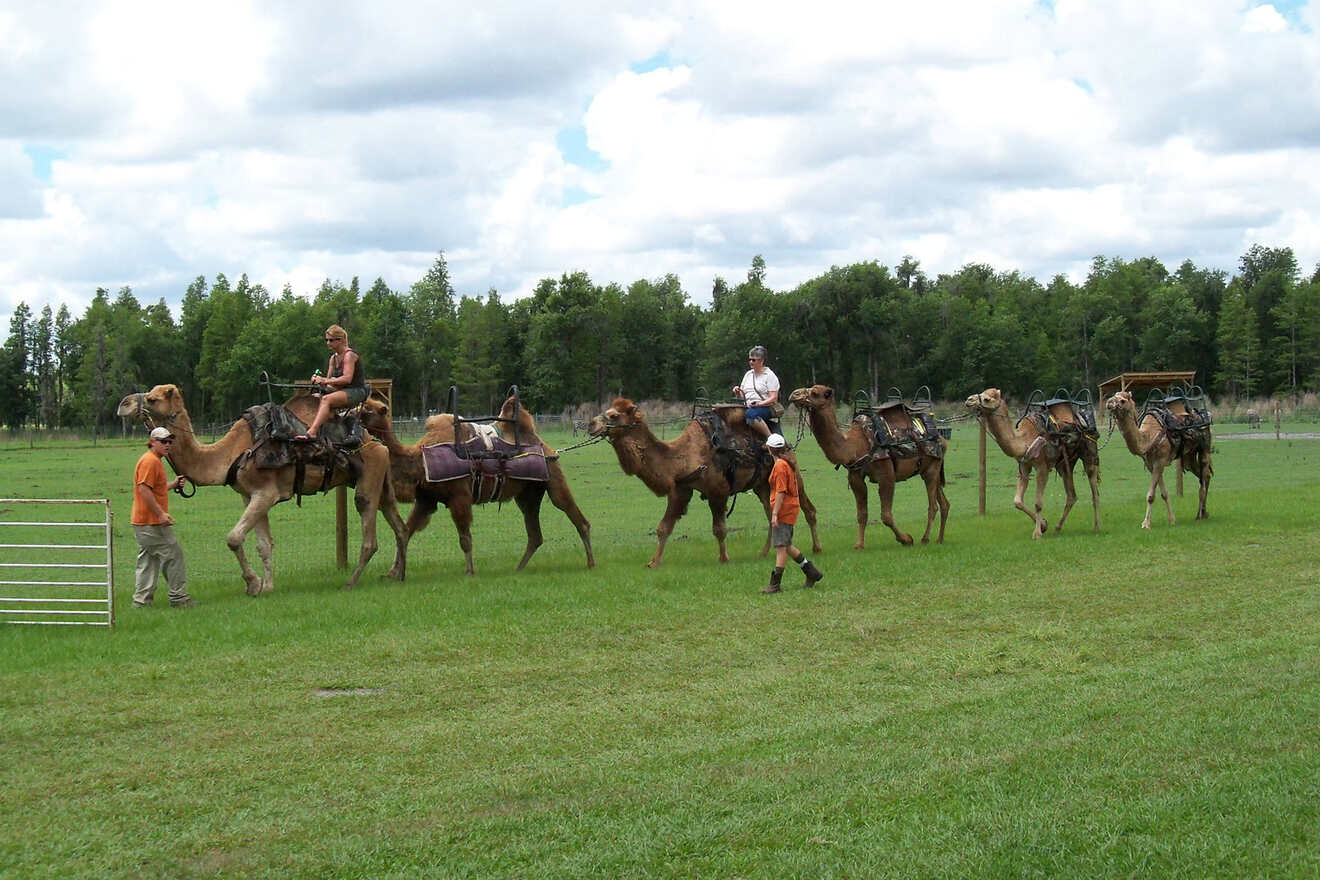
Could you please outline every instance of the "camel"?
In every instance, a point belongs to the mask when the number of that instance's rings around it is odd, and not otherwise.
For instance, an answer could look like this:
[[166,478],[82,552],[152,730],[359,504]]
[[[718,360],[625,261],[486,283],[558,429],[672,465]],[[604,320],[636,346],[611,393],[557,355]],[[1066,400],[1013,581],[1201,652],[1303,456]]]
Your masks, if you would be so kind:
[[[236,420],[225,435],[213,444],[198,443],[180,390],[173,384],[162,384],[144,393],[127,395],[116,409],[120,417],[139,417],[149,425],[164,425],[175,433],[176,440],[169,457],[174,468],[198,486],[230,485],[244,498],[245,510],[225,540],[240,564],[248,595],[257,596],[274,591],[272,558],[273,541],[267,512],[276,504],[294,496],[295,464],[269,469],[258,468],[256,460],[250,457],[229,476],[231,465],[253,445],[253,433],[243,418]],[[362,521],[362,543],[359,561],[344,588],[354,588],[367,564],[377,550],[376,512],[383,512],[397,538],[403,535],[403,522],[398,513],[387,476],[389,467],[389,452],[379,443],[368,441],[359,450],[363,471],[356,484],[355,505]],[[285,404],[300,420],[307,421],[315,414],[316,402],[311,395],[297,395]],[[244,551],[245,535],[254,528],[258,534],[257,547],[264,568],[259,577],[249,564]],[[303,484],[320,486],[324,475],[323,467],[307,465]],[[330,486],[344,485],[349,477],[336,468]]]
[[[1032,539],[1042,539],[1047,529],[1047,521],[1042,515],[1044,493],[1050,470],[1055,469],[1062,478],[1066,493],[1065,507],[1055,528],[1056,535],[1061,530],[1069,512],[1077,500],[1073,476],[1076,459],[1081,458],[1090,485],[1094,514],[1093,531],[1100,530],[1099,479],[1098,449],[1091,453],[1086,448],[1091,442],[1079,435],[1078,445],[1072,450],[1052,444],[1032,419],[1023,419],[1014,427],[999,389],[989,388],[966,399],[966,407],[975,411],[1004,453],[1018,461],[1018,475],[1014,506],[1034,521]],[[1024,497],[1034,469],[1036,477],[1036,488],[1034,513],[1025,506]],[[1053,413],[1063,422],[1072,422],[1071,412]]]
[[[641,410],[628,398],[616,398],[608,409],[593,418],[587,427],[591,437],[603,437],[611,444],[625,474],[638,476],[652,492],[669,500],[665,512],[657,527],[658,546],[647,567],[660,567],[667,540],[677,521],[686,513],[693,491],[700,493],[711,509],[713,534],[719,544],[719,563],[729,562],[726,546],[728,499],[749,487],[760,499],[769,523],[770,512],[769,464],[759,460],[759,455],[741,454],[734,464],[732,485],[717,459],[717,452],[698,418],[691,421],[676,440],[667,444],[654,436]],[[741,417],[741,407],[723,421],[741,450],[761,450],[760,439]],[[798,474],[799,501],[812,533],[813,553],[822,551],[817,532],[816,509],[808,497],[800,474]],[[765,556],[770,548],[769,528],[761,556]]]
[[[896,526],[892,511],[895,483],[920,475],[925,484],[928,502],[928,521],[921,543],[928,544],[937,509],[941,519],[937,543],[942,543],[950,505],[943,488],[945,482],[943,458],[919,454],[914,458],[871,457],[871,439],[862,425],[854,423],[846,433],[839,427],[835,410],[836,399],[832,388],[820,384],[794,390],[788,401],[806,411],[812,432],[830,463],[847,468],[848,483],[856,501],[858,535],[854,549],[864,549],[868,515],[866,482],[868,478],[877,485],[882,508],[881,518],[900,544],[912,545],[913,537]],[[939,441],[942,452],[947,450],[948,442],[941,436]]]
[[1258,411],[1249,408],[1246,412],[1246,420],[1247,424],[1250,429],[1259,429],[1261,426],[1261,417]]
[[[1141,458],[1151,476],[1151,483],[1146,496],[1146,513],[1141,525],[1142,529],[1151,529],[1151,514],[1156,488],[1165,503],[1169,525],[1175,524],[1175,517],[1163,479],[1164,469],[1179,458],[1174,441],[1154,414],[1148,413],[1138,421],[1136,406],[1130,392],[1120,391],[1107,401],[1106,406],[1113,416],[1130,452]],[[1196,520],[1208,518],[1206,502],[1210,480],[1213,474],[1210,449],[1207,443],[1187,443],[1181,451],[1181,464],[1185,470],[1195,474],[1200,482],[1199,505]]]
[[[452,443],[455,436],[454,414],[438,414],[427,419],[423,438],[417,445],[405,446],[395,436],[388,407],[379,397],[369,397],[359,410],[363,425],[382,441],[389,452],[391,485],[397,501],[415,503],[397,546],[395,563],[390,572],[401,580],[405,578],[407,545],[412,535],[426,527],[439,504],[447,507],[454,522],[466,563],[465,574],[475,574],[471,532],[473,504],[514,500],[523,514],[528,543],[517,568],[520,572],[543,542],[539,516],[542,499],[548,493],[553,504],[565,513],[578,531],[585,549],[588,568],[595,568],[595,562],[590,540],[590,524],[577,505],[553,449],[544,444],[537,435],[532,417],[525,409],[517,408],[518,438],[522,443],[539,442],[547,457],[549,482],[509,479],[504,481],[495,495],[494,481],[484,478],[480,491],[488,497],[474,497],[473,479],[463,478],[428,483],[424,471],[422,447],[440,443]],[[501,408],[500,419],[511,419],[515,408],[514,398],[510,397]],[[508,421],[498,422],[506,440],[512,442],[514,437]]]

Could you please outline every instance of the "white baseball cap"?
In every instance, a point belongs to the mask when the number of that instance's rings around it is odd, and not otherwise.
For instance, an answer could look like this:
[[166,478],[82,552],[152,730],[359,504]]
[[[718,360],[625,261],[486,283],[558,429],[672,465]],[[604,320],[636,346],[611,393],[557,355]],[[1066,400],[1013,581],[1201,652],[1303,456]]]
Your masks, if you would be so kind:
[[149,436],[151,440],[158,440],[173,439],[174,435],[170,430],[163,426],[159,426],[152,429]]
[[785,448],[786,444],[785,438],[781,434],[775,433],[771,433],[765,441],[765,445],[771,448],[778,449]]

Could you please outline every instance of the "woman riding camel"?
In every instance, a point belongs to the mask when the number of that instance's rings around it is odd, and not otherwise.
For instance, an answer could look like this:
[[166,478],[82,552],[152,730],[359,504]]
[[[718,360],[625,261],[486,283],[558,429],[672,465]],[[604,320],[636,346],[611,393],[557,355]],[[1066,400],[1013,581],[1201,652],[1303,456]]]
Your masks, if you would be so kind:
[[732,389],[735,395],[742,398],[747,407],[745,417],[746,423],[763,437],[768,437],[772,432],[767,422],[773,419],[772,407],[778,402],[780,385],[778,378],[765,364],[767,349],[761,345],[756,345],[748,351],[749,368],[740,384]]
[[311,377],[312,386],[320,389],[321,395],[318,410],[306,433],[295,438],[296,441],[309,441],[317,438],[320,427],[329,420],[332,409],[351,407],[361,404],[368,396],[364,366],[358,353],[349,347],[346,331],[336,323],[325,330],[325,341],[331,350],[326,376],[316,375]]

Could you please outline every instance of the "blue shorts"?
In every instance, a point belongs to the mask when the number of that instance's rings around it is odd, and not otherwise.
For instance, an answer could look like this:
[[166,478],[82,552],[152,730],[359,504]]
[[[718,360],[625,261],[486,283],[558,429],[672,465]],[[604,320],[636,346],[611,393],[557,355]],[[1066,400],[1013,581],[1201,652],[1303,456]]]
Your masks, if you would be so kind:
[[750,422],[759,420],[769,422],[772,418],[772,412],[770,408],[765,406],[750,406],[746,409],[745,416],[745,420]]

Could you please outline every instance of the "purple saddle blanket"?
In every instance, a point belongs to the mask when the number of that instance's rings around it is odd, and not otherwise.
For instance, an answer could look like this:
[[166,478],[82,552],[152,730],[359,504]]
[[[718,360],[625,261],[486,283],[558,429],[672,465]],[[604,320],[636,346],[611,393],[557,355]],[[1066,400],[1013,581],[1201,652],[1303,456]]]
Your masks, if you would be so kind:
[[495,439],[491,450],[478,441],[465,446],[463,458],[452,442],[421,447],[426,482],[442,482],[478,474],[519,480],[545,482],[549,479],[548,468],[543,449],[539,444],[516,446],[501,439]]

